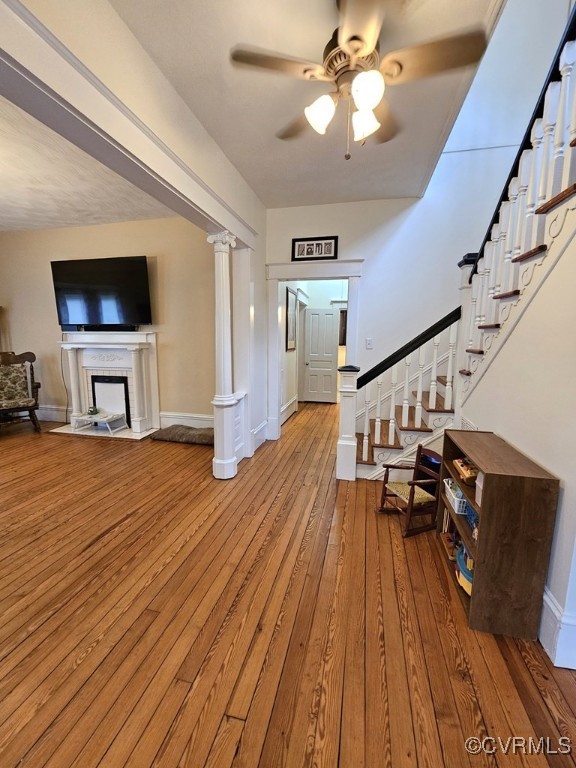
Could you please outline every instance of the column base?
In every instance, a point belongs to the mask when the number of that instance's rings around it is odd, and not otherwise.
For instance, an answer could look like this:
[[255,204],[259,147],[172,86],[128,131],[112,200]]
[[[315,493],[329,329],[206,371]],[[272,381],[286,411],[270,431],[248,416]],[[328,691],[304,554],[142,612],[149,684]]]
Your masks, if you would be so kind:
[[336,478],[342,480],[356,481],[356,466],[357,444],[356,439],[351,440],[341,439],[337,443]]
[[235,458],[226,460],[214,458],[212,463],[213,471],[213,476],[217,479],[232,479],[237,473],[237,459]]

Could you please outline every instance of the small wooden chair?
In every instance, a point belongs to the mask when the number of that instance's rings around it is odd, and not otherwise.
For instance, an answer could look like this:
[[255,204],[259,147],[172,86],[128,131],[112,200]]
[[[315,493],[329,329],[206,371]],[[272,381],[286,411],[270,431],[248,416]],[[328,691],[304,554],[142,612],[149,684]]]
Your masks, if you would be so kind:
[[36,431],[40,432],[41,428],[36,413],[38,406],[38,394],[41,384],[35,381],[33,364],[37,357],[31,352],[27,352],[17,355],[12,352],[0,352],[0,426],[5,424],[19,422],[29,418],[32,422]]
[[[439,494],[440,470],[442,457],[437,453],[424,447],[419,443],[413,464],[384,464],[385,471],[380,506],[377,512],[400,512],[403,516],[403,536],[407,537],[422,532],[435,529]],[[406,482],[389,482],[389,474],[392,469],[413,470],[412,479]],[[429,518],[426,522],[414,526],[413,519],[419,519],[423,517]]]

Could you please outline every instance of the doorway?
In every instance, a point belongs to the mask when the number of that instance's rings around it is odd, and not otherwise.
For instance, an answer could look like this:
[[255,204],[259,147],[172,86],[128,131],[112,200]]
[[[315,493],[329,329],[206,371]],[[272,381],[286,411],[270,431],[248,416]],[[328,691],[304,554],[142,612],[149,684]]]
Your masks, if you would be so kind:
[[[297,409],[300,383],[298,374],[302,369],[302,364],[294,354],[290,363],[296,370],[297,382],[294,386],[295,398],[289,397],[284,378],[287,369],[285,323],[286,283],[306,281],[310,286],[318,282],[334,280],[343,281],[347,291],[344,297],[335,297],[339,304],[333,304],[340,310],[344,302],[347,306],[346,343],[339,352],[340,364],[354,365],[357,357],[357,340],[359,313],[359,291],[363,259],[314,262],[298,262],[269,264],[267,270],[268,316],[268,414],[266,426],[266,438],[272,440],[280,439],[282,422]],[[297,315],[299,320],[304,307],[311,305],[302,288],[297,303]],[[304,323],[298,322],[296,351],[302,350],[302,331]]]
[[343,313],[347,308],[348,298],[348,281],[344,279],[307,280],[283,281],[280,285],[280,297],[286,291],[285,323],[287,329],[291,321],[290,312],[290,302],[295,300],[296,341],[294,349],[287,344],[281,356],[280,370],[281,390],[281,424],[298,410],[298,402],[338,403],[339,374],[337,368],[345,362],[346,342],[341,325]]

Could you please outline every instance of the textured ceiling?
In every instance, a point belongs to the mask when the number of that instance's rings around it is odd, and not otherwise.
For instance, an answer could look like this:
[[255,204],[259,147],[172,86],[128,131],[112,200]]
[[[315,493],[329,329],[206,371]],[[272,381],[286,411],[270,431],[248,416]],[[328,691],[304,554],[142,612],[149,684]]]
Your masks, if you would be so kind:
[[111,171],[17,107],[0,97],[0,182],[2,190],[0,197],[0,231],[63,227],[166,217],[174,213]]

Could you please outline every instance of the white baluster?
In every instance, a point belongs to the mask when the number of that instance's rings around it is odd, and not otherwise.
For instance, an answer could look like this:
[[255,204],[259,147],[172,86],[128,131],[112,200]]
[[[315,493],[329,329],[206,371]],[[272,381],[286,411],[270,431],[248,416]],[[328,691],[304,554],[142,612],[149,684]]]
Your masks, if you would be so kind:
[[[469,320],[468,339],[466,347],[467,352],[474,349],[477,318],[476,309],[478,301],[478,292],[480,283],[478,273],[476,273],[473,277],[471,285],[471,308]],[[468,367],[470,367],[470,358],[468,358]]]
[[436,407],[437,387],[437,383],[438,353],[440,341],[440,336],[435,336],[432,341],[433,349],[431,376],[429,395],[429,409],[432,410]]
[[478,280],[478,296],[476,304],[476,311],[474,333],[474,347],[482,347],[482,334],[478,327],[485,322],[486,312],[486,307],[487,285],[488,275],[486,269],[486,259],[485,261],[484,250],[477,264]]
[[395,444],[396,414],[395,410],[396,408],[396,390],[398,382],[397,377],[397,365],[392,366],[391,379],[391,391],[390,414],[389,424],[388,443],[390,446]]
[[407,427],[409,420],[409,400],[410,396],[409,391],[410,367],[411,363],[411,355],[408,355],[404,361],[405,368],[404,379],[404,389],[402,411],[402,418],[401,423],[403,427]]
[[568,133],[569,114],[568,105],[568,97],[571,89],[570,84],[574,65],[576,58],[576,47],[574,42],[568,42],[563,48],[560,58],[561,88],[554,136],[554,149],[552,165],[552,170],[548,192],[549,200],[559,194],[562,190],[564,170],[565,150]]
[[557,115],[561,87],[560,82],[555,81],[550,83],[547,89],[545,99],[543,119],[544,128],[542,152],[541,172],[540,172],[537,208],[543,205],[548,199],[548,189],[551,183],[551,168],[553,144],[553,139]]
[[454,323],[450,328],[449,339],[448,364],[447,369],[447,377],[445,397],[445,408],[449,410],[452,409],[453,395],[453,372],[458,325],[458,323]]
[[364,418],[363,440],[362,453],[362,460],[366,462],[368,458],[369,444],[370,420],[370,384],[367,384],[364,391],[364,403],[365,407]]
[[381,416],[382,406],[382,384],[383,378],[381,374],[376,380],[377,388],[376,414],[375,427],[375,444],[380,445],[381,441],[381,424],[382,420]]
[[516,223],[516,229],[514,239],[514,246],[512,256],[513,259],[521,255],[525,250],[525,233],[527,202],[527,193],[530,180],[533,158],[533,150],[529,149],[523,151],[520,160],[518,178],[519,188],[518,195]]
[[[571,81],[571,85],[568,98],[568,105],[569,121],[567,142],[570,147],[576,140],[576,78],[572,74]],[[564,171],[562,187],[564,190],[576,182],[576,150],[572,147],[570,150],[567,146],[566,151],[566,161],[564,167]]]
[[510,215],[509,211],[510,205],[509,201],[504,201],[501,205],[498,226],[499,230],[497,250],[495,256],[496,261],[495,266],[495,295],[500,294],[503,290],[503,273],[504,255],[506,243],[507,228]]
[[503,291],[508,292],[512,290],[513,269],[511,263],[512,256],[514,248],[515,224],[518,213],[517,204],[519,188],[519,181],[516,176],[510,183],[509,188],[509,198],[510,202],[509,215],[509,220],[507,226],[507,233],[504,257],[503,270]]
[[422,421],[422,407],[423,385],[423,377],[425,361],[425,345],[422,345],[419,350],[418,357],[418,369],[417,392],[416,397],[415,420],[415,426],[420,428]]
[[540,117],[535,122],[532,128],[531,135],[531,140],[533,148],[529,182],[526,197],[525,233],[523,251],[529,251],[541,244],[533,241],[538,236],[537,227],[537,218],[544,220],[544,216],[536,217],[535,214],[539,176],[542,158],[543,125],[543,121]]
[[491,241],[486,244],[484,251],[486,264],[486,268],[489,273],[488,280],[488,293],[486,319],[487,323],[492,324],[496,323],[497,314],[497,304],[493,301],[496,290],[496,273],[497,269],[496,265],[500,228],[498,223],[493,225],[491,232]]

